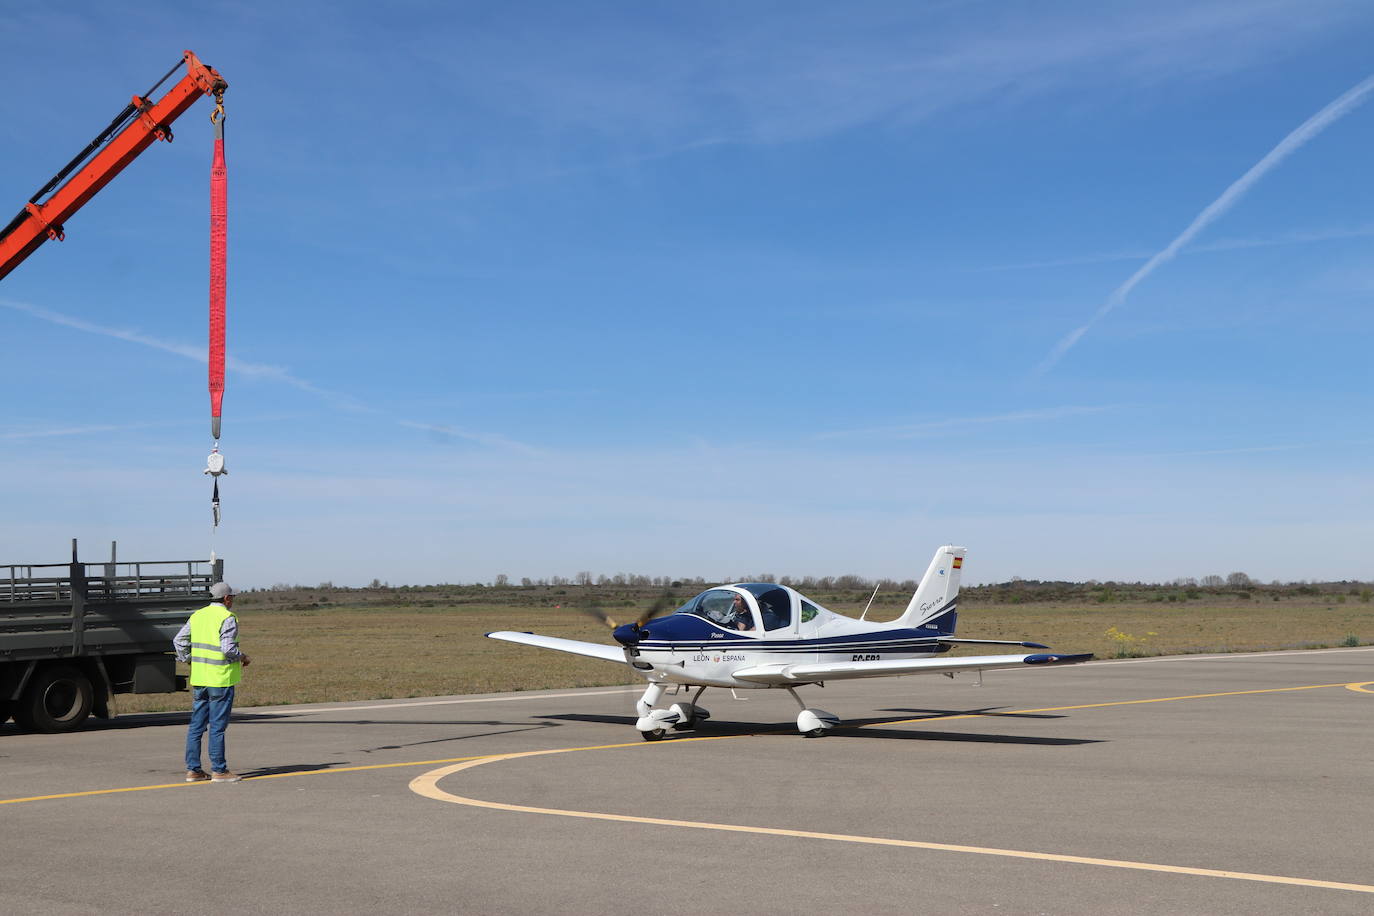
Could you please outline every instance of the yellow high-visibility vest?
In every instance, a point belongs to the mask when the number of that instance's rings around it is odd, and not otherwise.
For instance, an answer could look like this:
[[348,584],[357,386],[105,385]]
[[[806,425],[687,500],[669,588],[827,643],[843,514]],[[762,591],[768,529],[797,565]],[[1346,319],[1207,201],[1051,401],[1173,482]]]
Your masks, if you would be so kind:
[[221,648],[220,631],[225,621],[235,615],[222,605],[212,604],[195,611],[190,619],[190,672],[189,685],[194,686],[226,687],[235,685],[241,680],[241,663],[237,660],[228,660]]

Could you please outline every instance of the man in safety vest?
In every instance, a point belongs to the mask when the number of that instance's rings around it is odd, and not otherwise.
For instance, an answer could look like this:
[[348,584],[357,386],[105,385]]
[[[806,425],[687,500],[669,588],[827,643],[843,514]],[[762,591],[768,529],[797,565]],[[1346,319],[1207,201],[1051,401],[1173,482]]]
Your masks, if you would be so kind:
[[[239,648],[237,619],[231,610],[235,592],[226,582],[215,582],[210,589],[212,603],[194,612],[172,641],[178,661],[191,663],[189,683],[193,691],[193,705],[185,750],[186,782],[238,782],[243,778],[229,771],[225,756],[225,734],[232,710],[235,688],[241,677],[241,668],[250,664],[250,658]],[[209,727],[208,745],[212,775],[201,769],[201,739]]]

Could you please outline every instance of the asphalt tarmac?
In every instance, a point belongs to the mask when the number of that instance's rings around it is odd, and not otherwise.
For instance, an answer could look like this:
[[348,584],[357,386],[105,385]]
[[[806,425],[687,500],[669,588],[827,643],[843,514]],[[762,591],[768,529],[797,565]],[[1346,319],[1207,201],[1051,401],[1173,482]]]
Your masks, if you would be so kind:
[[782,691],[707,691],[701,701],[715,716],[699,731],[645,743],[632,728],[637,689],[613,688],[237,710],[229,734],[229,765],[250,778],[232,786],[182,783],[185,715],[128,716],[70,736],[28,735],[0,726],[0,909],[15,913],[557,913],[561,914],[984,913],[1366,914],[1373,912],[1374,648],[1247,655],[1130,660],[976,676],[889,678],[802,689],[803,700],[839,715],[846,724],[824,738],[806,739],[795,732],[796,704]]

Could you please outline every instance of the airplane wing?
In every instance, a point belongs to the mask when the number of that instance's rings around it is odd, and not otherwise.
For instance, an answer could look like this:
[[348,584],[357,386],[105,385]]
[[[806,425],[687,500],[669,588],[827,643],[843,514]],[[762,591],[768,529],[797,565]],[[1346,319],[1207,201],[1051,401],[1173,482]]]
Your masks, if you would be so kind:
[[859,661],[800,664],[775,664],[761,665],[735,670],[732,675],[737,679],[769,684],[807,683],[832,680],[928,673],[946,673],[1081,663],[1094,657],[1091,653],[1073,655],[1049,653],[1032,654]]
[[523,632],[500,631],[484,634],[490,638],[548,649],[625,664],[626,660],[624,650],[618,647]]

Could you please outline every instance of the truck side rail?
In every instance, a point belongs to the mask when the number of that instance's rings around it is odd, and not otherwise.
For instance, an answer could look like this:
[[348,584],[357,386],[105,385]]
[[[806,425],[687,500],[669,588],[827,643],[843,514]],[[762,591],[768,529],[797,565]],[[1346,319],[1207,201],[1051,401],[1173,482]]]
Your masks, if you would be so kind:
[[49,564],[20,564],[0,565],[0,607],[6,604],[60,603],[70,605],[74,597],[92,602],[125,600],[143,598],[204,598],[215,579],[213,564],[207,560],[176,560],[105,563]]

